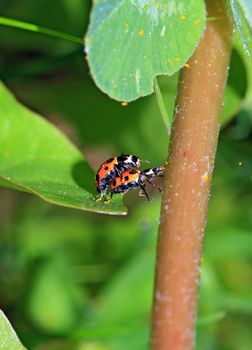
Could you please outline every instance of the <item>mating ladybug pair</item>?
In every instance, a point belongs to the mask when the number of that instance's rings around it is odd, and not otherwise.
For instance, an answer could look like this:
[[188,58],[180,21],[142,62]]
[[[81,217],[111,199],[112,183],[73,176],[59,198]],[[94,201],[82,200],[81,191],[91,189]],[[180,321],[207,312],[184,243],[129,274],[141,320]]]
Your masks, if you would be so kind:
[[[123,154],[117,157],[111,158],[102,164],[99,169],[96,175],[96,188],[100,196],[95,200],[99,201],[106,195],[109,190],[111,196],[103,202],[108,203],[112,198],[114,193],[120,193],[123,195],[132,189],[141,188],[140,194],[144,194],[148,200],[151,200],[145,189],[145,181],[155,186],[152,181],[156,177],[163,176],[164,168],[162,166],[154,168],[150,168],[143,171],[139,170],[141,163],[141,161],[138,157],[133,155],[123,155]],[[142,161],[143,163],[148,161]]]

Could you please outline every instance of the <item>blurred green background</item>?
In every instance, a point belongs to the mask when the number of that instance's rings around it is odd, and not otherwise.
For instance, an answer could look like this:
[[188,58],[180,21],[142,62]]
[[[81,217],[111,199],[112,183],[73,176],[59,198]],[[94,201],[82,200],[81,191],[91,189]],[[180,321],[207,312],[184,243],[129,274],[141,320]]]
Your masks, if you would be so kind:
[[[40,350],[147,350],[152,293],[155,251],[160,203],[159,193],[151,193],[154,199],[152,203],[132,192],[125,199],[130,212],[126,218],[86,213],[50,205],[28,194],[0,189],[0,304],[24,345],[29,349]],[[250,60],[243,55],[238,41],[232,56],[230,73],[223,115],[223,126],[220,136],[204,249],[197,338],[197,350],[252,350],[252,141],[252,70]],[[144,159],[149,159],[152,166],[161,164],[165,161],[168,143],[164,126],[154,96],[147,97],[123,107],[100,92],[93,83],[80,45],[38,34],[1,26],[0,31],[0,66],[2,79],[22,103],[41,114],[60,129],[82,150],[91,165],[95,170],[103,160],[122,152],[135,154]],[[74,0],[0,0],[1,15],[33,23],[82,37],[87,29],[91,1]],[[171,113],[174,106],[177,76],[160,79],[161,88],[166,97],[167,107]]]

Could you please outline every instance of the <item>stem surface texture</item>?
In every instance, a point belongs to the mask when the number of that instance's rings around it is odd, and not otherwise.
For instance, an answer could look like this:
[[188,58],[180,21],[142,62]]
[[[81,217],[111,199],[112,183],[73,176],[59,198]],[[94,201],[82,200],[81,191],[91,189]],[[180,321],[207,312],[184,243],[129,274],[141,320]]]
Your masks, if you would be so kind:
[[208,21],[204,35],[200,42],[198,47],[181,74],[179,84],[174,123],[171,137],[170,152],[165,180],[157,252],[151,345],[151,350],[192,350],[194,346],[195,330],[195,322],[197,311],[197,296],[199,283],[202,245],[206,220],[210,185],[214,162],[220,122],[220,115],[227,76],[231,49],[232,25],[226,13],[224,0],[207,0],[206,4],[208,15],[219,19],[215,21]]

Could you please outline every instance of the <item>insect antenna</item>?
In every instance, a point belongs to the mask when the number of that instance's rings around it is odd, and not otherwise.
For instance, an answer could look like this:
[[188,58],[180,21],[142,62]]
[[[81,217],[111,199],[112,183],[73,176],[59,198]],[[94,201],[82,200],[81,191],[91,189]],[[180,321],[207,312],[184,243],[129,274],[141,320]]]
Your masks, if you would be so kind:
[[140,162],[149,163],[151,162],[148,160],[142,160],[141,158]]

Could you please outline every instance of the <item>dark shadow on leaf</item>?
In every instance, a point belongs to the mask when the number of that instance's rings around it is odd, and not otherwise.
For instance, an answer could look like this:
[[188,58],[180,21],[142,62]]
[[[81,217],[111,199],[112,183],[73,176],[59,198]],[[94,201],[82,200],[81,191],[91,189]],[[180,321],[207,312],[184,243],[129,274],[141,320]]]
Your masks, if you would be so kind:
[[72,175],[74,180],[78,186],[82,188],[86,191],[94,195],[97,194],[96,192],[94,179],[95,175],[94,173],[87,163],[88,162],[82,161],[78,161],[80,162],[75,163],[72,169]]

